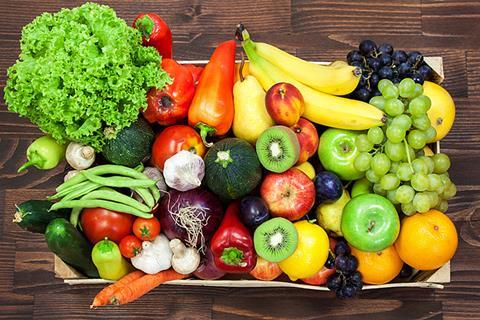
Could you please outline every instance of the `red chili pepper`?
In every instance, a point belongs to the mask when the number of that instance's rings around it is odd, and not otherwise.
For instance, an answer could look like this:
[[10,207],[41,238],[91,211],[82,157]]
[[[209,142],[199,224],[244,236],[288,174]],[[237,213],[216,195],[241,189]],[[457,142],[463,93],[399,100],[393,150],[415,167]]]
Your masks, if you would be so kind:
[[133,27],[139,30],[142,34],[143,46],[152,46],[156,48],[156,49],[163,58],[172,58],[172,34],[170,29],[166,23],[161,17],[154,13],[142,13],[137,16],[133,23]]
[[215,135],[220,136],[226,134],[229,130],[232,124],[234,114],[233,97],[235,54],[236,44],[234,40],[230,40],[220,44],[213,53],[200,78],[194,98],[190,107],[188,117],[189,125],[200,129],[200,134],[206,146],[212,146],[206,142],[207,135]]
[[242,223],[239,217],[239,202],[237,201],[230,204],[220,226],[212,237],[210,247],[213,254],[215,263],[218,268],[228,273],[248,273],[256,266],[256,256],[253,241],[247,228]]
[[147,95],[147,101],[148,107],[143,113],[145,118],[151,123],[157,122],[161,125],[165,126],[174,124],[187,116],[189,107],[194,95],[195,89],[193,76],[189,69],[179,64],[172,59],[162,59],[162,68],[168,73],[173,83],[166,85],[163,89],[151,88]]

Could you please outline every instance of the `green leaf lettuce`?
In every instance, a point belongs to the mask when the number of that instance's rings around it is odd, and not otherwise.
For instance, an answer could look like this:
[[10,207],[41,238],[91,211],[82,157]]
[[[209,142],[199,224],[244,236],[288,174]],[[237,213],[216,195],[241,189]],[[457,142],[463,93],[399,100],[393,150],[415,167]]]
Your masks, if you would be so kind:
[[146,107],[146,92],[152,87],[162,88],[170,80],[167,74],[160,68],[161,58],[153,47],[142,47],[140,32],[130,27],[107,6],[90,3],[86,3],[80,7],[72,9],[63,9],[56,14],[44,13],[22,29],[20,58],[7,71],[8,78],[4,95],[9,109],[25,117],[59,142],[77,141],[91,146],[99,152],[107,139],[105,132],[113,135],[136,120],[140,111]]

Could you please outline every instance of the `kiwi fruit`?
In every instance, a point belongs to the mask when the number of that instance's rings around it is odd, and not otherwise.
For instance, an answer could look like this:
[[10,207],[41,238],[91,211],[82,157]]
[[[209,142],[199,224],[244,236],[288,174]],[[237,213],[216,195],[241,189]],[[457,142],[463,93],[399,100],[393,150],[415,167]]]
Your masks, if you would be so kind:
[[298,234],[294,224],[285,218],[277,217],[267,221],[258,226],[254,233],[254,245],[256,253],[261,257],[268,261],[276,263],[284,260],[293,254],[297,247],[298,241]]
[[256,143],[256,150],[260,163],[268,170],[277,173],[281,173],[286,171],[296,164],[299,158],[300,150],[300,145],[297,137],[293,130],[285,126],[279,126],[274,126],[267,129],[261,134]]

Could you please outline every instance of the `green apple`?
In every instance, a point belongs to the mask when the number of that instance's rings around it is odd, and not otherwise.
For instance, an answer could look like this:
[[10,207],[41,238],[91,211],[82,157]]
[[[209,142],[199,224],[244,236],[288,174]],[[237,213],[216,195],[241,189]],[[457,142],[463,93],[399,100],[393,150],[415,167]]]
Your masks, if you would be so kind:
[[372,193],[372,188],[373,184],[365,178],[363,178],[354,182],[354,183],[351,190],[351,197],[354,198],[359,195],[363,194]]
[[345,206],[350,200],[349,194],[347,190],[343,190],[342,196],[336,201],[332,203],[324,203],[319,205],[316,210],[316,215],[318,224],[325,229],[334,233],[338,236],[343,236],[341,231],[341,227],[342,213]]
[[398,236],[400,229],[400,224],[399,217],[395,208],[389,200],[377,194],[363,194],[354,198],[346,204],[343,211],[341,225],[341,229],[344,237],[350,245],[362,251],[375,252],[380,251],[392,245]]
[[365,175],[354,167],[354,161],[359,152],[356,146],[355,139],[360,134],[354,131],[330,128],[326,130],[321,134],[318,150],[318,155],[321,163],[326,170],[333,172],[339,176],[343,180],[357,180]]

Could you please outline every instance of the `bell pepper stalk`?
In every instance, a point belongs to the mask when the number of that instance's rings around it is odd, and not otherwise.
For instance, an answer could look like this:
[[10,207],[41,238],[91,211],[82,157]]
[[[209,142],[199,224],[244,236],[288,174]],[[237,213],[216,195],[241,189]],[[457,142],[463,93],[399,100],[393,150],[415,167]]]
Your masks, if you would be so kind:
[[161,17],[154,13],[142,13],[137,16],[133,23],[133,27],[137,29],[141,32],[142,36],[143,46],[151,46],[155,47],[159,54],[164,58],[172,59],[172,34],[170,29],[166,23]]
[[218,269],[228,273],[248,273],[256,266],[256,255],[254,250],[254,246],[252,238],[247,228],[242,223],[239,216],[240,207],[238,200],[230,204],[223,219],[221,224],[213,236],[210,243],[210,248],[214,257],[214,262]]
[[172,81],[160,90],[156,88],[151,88],[147,95],[147,108],[143,113],[146,120],[151,123],[157,122],[161,125],[167,126],[174,124],[187,117],[189,108],[195,92],[194,79],[190,70],[186,67],[179,64],[173,59],[163,59],[161,65],[164,70],[168,73]]
[[205,67],[200,78],[193,100],[188,113],[188,119],[189,125],[200,130],[200,134],[206,146],[209,147],[213,144],[207,142],[207,136],[214,135],[218,136],[225,135],[231,127],[234,115],[233,94],[236,43],[233,39],[222,43],[216,48],[209,61]]
[[65,156],[66,145],[58,144],[53,138],[49,136],[42,136],[31,143],[26,152],[28,161],[21,166],[18,170],[18,173],[33,165],[34,166],[39,169],[47,170],[56,167],[59,163]]

